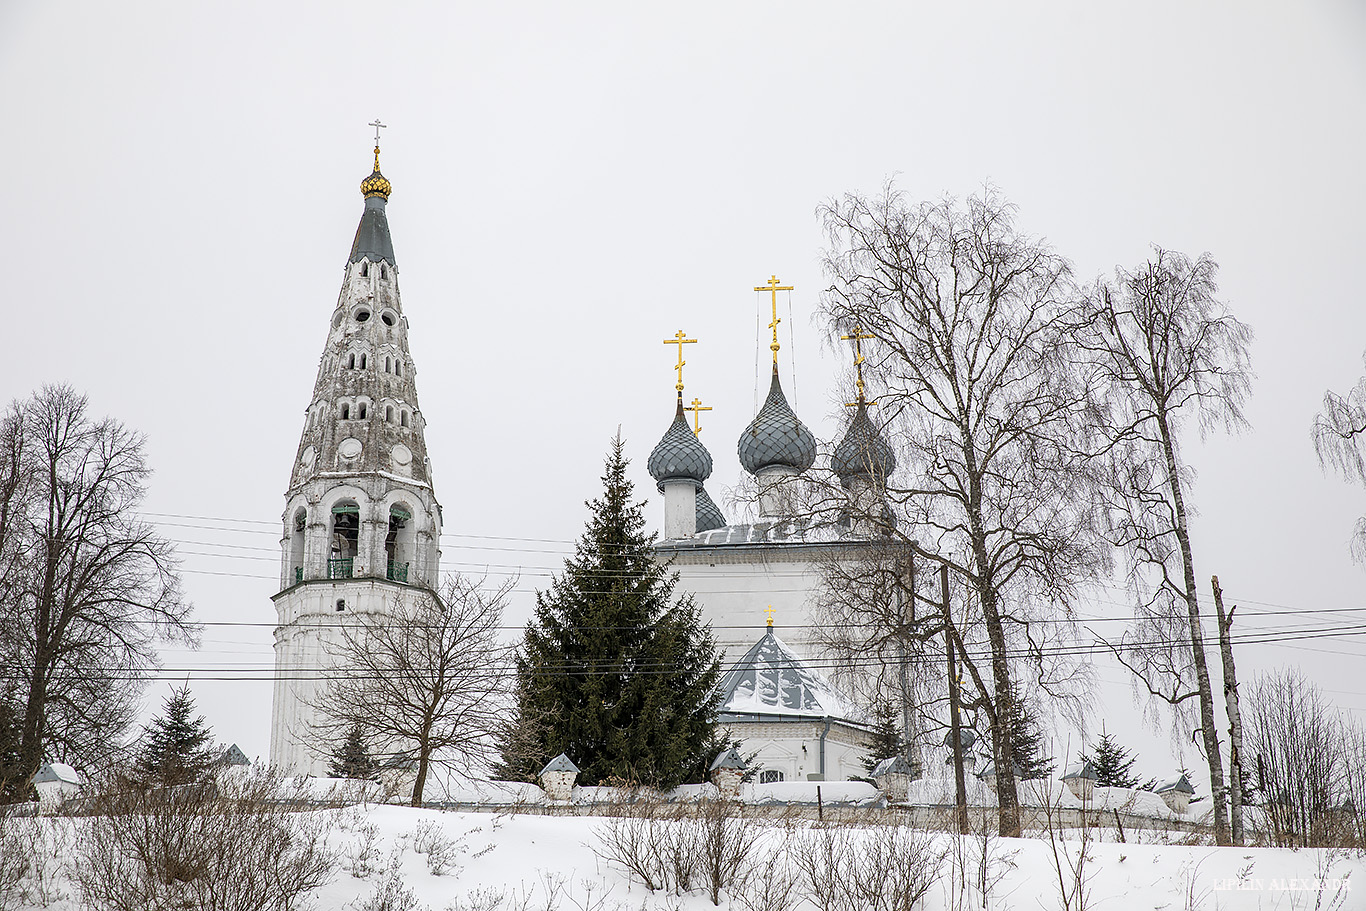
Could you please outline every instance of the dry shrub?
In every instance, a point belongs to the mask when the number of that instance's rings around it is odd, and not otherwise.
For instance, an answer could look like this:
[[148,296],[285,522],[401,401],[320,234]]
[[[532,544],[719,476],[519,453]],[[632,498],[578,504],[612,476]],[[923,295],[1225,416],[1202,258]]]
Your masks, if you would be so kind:
[[341,867],[354,877],[364,879],[379,871],[380,855],[380,841],[378,835],[378,826],[365,820],[355,827],[358,837],[340,850]]
[[798,888],[804,898],[820,911],[910,911],[936,882],[945,854],[927,833],[900,826],[879,826],[865,830],[843,827],[821,826],[796,837],[794,845],[794,862],[802,877]]
[[746,872],[754,842],[753,823],[742,816],[737,806],[724,800],[703,800],[695,804],[668,805],[658,800],[638,800],[622,807],[621,815],[611,817],[596,831],[594,851],[600,858],[619,865],[651,891],[668,890],[680,895],[690,891],[699,873],[710,901],[719,906],[721,892],[732,890]]
[[9,911],[25,899],[24,882],[28,877],[33,864],[31,845],[35,838],[38,823],[32,819],[9,815],[6,807],[0,807],[0,911]]
[[425,856],[427,868],[432,875],[439,876],[444,875],[456,866],[458,856],[467,850],[463,839],[453,839],[447,836],[441,826],[431,821],[420,821],[411,837],[414,852]]
[[623,806],[620,814],[611,817],[595,831],[594,852],[602,859],[618,865],[641,882],[649,892],[655,892],[677,882],[665,860],[666,848],[671,851],[673,840],[666,831],[667,825],[660,817],[666,806],[661,801],[650,801]]
[[756,860],[748,866],[734,895],[734,902],[744,911],[790,911],[797,896],[795,873],[788,859],[787,844],[791,834],[785,832],[781,850],[770,851],[766,859]]
[[401,850],[396,850],[391,855],[387,866],[383,874],[376,883],[374,891],[349,906],[356,911],[425,911],[426,906],[419,903],[413,890],[407,886],[404,880],[401,867]]
[[215,785],[191,785],[145,792],[125,786],[109,788],[94,801],[95,812],[77,839],[78,860],[72,874],[87,907],[108,911],[166,911],[186,909],[209,911],[289,911],[299,908],[306,894],[330,880],[334,859],[325,846],[326,831],[320,815],[295,812],[303,803],[303,793],[286,789],[272,775],[249,778],[228,778]]
[[685,822],[681,829],[689,832],[695,845],[690,847],[703,874],[708,896],[714,905],[719,905],[721,892],[730,890],[745,871],[754,842],[753,824],[743,816],[738,806],[728,801],[715,799],[699,802],[697,816]]

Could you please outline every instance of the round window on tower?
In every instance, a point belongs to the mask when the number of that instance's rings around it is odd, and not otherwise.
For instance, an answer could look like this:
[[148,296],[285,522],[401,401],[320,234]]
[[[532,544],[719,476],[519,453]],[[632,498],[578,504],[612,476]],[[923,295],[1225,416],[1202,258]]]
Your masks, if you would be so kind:
[[368,321],[371,316],[371,311],[365,307],[360,307],[354,311],[353,317],[357,323],[362,323]]
[[398,316],[396,312],[390,309],[386,309],[381,313],[380,317],[385,326],[392,327],[396,325],[398,321]]

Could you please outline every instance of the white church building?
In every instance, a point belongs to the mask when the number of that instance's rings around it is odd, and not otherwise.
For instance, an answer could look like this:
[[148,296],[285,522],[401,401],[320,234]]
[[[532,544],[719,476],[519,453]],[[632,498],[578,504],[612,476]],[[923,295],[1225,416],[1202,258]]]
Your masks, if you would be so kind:
[[[789,406],[779,378],[776,328],[771,346],[774,361],[768,398],[737,441],[737,457],[757,488],[758,521],[729,525],[703,485],[713,468],[712,456],[685,419],[680,375],[674,420],[648,458],[648,468],[664,498],[664,522],[657,553],[679,576],[679,589],[693,595],[724,657],[720,722],[756,756],[759,781],[838,780],[864,775],[869,729],[861,714],[818,670],[823,653],[816,631],[816,600],[822,584],[822,564],[862,553],[862,545],[879,540],[878,525],[865,517],[885,517],[885,482],[895,467],[894,455],[869,416],[860,373],[854,414],[828,465],[841,486],[844,520],[814,518],[812,504],[800,503],[803,476],[817,463],[817,440]],[[782,617],[782,639],[773,626],[773,615]]]

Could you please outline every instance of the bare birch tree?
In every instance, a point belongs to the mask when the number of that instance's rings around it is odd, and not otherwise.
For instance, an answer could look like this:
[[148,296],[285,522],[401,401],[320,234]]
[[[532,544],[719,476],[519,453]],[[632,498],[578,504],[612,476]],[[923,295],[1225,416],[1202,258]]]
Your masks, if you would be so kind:
[[190,605],[183,599],[172,545],[136,516],[150,472],[143,456],[143,438],[113,419],[92,420],[85,398],[66,386],[49,386],[11,407],[0,426],[0,648],[4,674],[0,688],[10,691],[19,726],[17,767],[6,772],[12,796],[23,793],[45,758],[96,766],[116,751],[136,712],[138,693],[158,661],[154,645],[160,636],[191,640]]
[[911,206],[889,185],[878,199],[850,194],[819,209],[830,243],[825,266],[833,284],[823,297],[824,313],[836,334],[858,333],[869,340],[864,368],[880,392],[881,419],[895,437],[905,483],[889,485],[888,496],[901,521],[897,534],[919,543],[923,552],[945,563],[967,584],[964,609],[979,618],[986,643],[969,649],[956,621],[947,625],[965,666],[991,734],[1002,836],[1020,834],[1020,812],[1013,762],[1012,721],[1015,717],[1013,666],[1037,668],[1043,654],[1033,639],[1038,609],[1045,604],[1065,611],[1079,584],[1096,577],[1109,553],[1094,533],[1085,454],[1090,414],[1069,339],[1077,330],[1069,265],[1044,244],[1017,231],[1012,207],[991,190],[960,203],[950,200]]
[[[1366,375],[1344,397],[1330,391],[1325,393],[1322,411],[1316,416],[1312,434],[1317,456],[1322,467],[1332,467],[1342,474],[1347,481],[1366,484]],[[1366,563],[1366,516],[1357,520],[1350,544],[1352,556],[1357,562]]]
[[1353,798],[1361,798],[1361,770],[1356,764],[1360,759],[1361,729],[1331,705],[1320,690],[1297,669],[1287,668],[1257,676],[1248,692],[1248,738],[1257,771],[1257,780],[1273,845],[1292,847],[1359,844],[1361,817]]
[[507,650],[496,641],[506,597],[515,580],[508,580],[487,591],[482,581],[455,574],[447,577],[439,593],[415,590],[382,614],[355,614],[341,632],[341,642],[329,653],[328,681],[313,704],[320,718],[315,729],[324,743],[335,747],[358,725],[373,749],[413,753],[418,765],[410,803],[419,807],[433,761],[465,771],[481,771],[491,760],[495,740],[510,710],[507,694]]
[[1139,599],[1135,625],[1115,653],[1151,694],[1178,710],[1177,719],[1187,719],[1195,708],[1200,741],[1208,766],[1218,842],[1230,843],[1227,795],[1197,587],[1190,521],[1194,511],[1189,495],[1194,473],[1184,458],[1181,433],[1190,421],[1203,436],[1213,429],[1238,430],[1248,426],[1242,409],[1250,390],[1249,327],[1234,318],[1217,296],[1216,263],[1206,254],[1197,259],[1156,247],[1152,258],[1134,271],[1117,270],[1114,280],[1098,280],[1088,295],[1090,313],[1082,343],[1092,358],[1091,386],[1106,406],[1111,446],[1102,458],[1109,466],[1104,487],[1110,539],[1128,556],[1130,584]]

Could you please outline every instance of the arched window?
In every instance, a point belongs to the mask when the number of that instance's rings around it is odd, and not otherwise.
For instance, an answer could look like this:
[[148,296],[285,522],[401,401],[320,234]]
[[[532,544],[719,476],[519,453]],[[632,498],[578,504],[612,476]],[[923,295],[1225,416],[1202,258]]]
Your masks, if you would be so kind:
[[367,355],[361,352],[359,362],[359,369],[365,369],[367,364]]
[[368,277],[368,261],[362,261],[360,271],[360,277]]
[[405,428],[409,427],[409,412],[405,409],[400,412],[400,425]]
[[303,565],[305,552],[306,516],[306,510],[301,506],[295,513],[291,522],[290,535],[290,578],[286,580],[286,584],[296,584],[303,581]]
[[340,420],[350,420],[349,414],[350,410],[348,403],[342,403],[340,406]]
[[395,374],[400,377],[402,376],[401,362],[396,359],[395,362]]
[[394,417],[394,410],[392,406],[385,406],[385,423],[393,423]]
[[328,578],[352,578],[354,570],[354,562],[358,552],[359,526],[359,507],[354,500],[344,500],[332,506],[328,566]]
[[387,279],[387,267],[381,263],[380,271],[380,275],[381,279]]
[[363,401],[358,403],[357,407],[358,411],[357,418],[360,420],[365,420],[367,416],[367,404]]
[[354,352],[349,354],[347,366],[348,369],[354,369],[356,365],[356,356]]
[[389,528],[385,542],[387,562],[386,578],[391,581],[406,583],[410,581],[409,571],[415,546],[415,529],[411,509],[405,504],[396,504],[390,507]]

